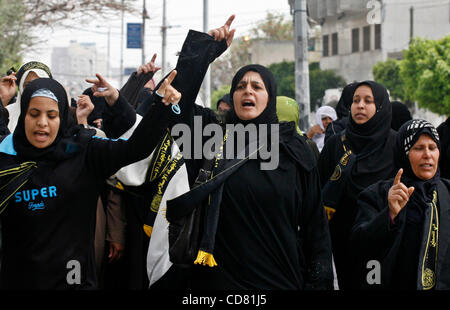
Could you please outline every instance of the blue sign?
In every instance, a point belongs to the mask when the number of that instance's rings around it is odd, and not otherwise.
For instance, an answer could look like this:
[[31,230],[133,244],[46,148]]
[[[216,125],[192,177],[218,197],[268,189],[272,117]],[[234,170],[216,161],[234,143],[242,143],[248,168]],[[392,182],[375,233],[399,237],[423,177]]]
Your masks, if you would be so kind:
[[127,23],[127,48],[142,48],[142,24],[140,23]]
[[134,72],[138,70],[137,69],[132,67],[127,67],[125,68],[124,69],[124,75],[126,76],[130,75]]

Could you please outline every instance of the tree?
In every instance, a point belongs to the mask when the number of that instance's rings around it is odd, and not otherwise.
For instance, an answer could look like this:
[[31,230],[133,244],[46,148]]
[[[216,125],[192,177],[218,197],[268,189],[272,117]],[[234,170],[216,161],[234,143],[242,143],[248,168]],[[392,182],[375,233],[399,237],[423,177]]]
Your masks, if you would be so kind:
[[318,63],[313,63],[309,65],[310,93],[310,104],[311,110],[316,110],[325,94],[325,90],[333,88],[343,88],[346,84],[345,79],[332,70],[321,70]]
[[[315,110],[323,97],[326,89],[342,87],[346,85],[344,78],[338,75],[333,70],[321,70],[318,63],[311,63],[309,66],[310,90],[310,105],[311,111]],[[287,96],[295,99],[295,62],[282,62],[280,63],[270,65],[269,68],[274,75],[277,82],[279,96]]]
[[19,1],[0,1],[0,34],[1,38],[0,43],[0,76],[3,76],[10,67],[14,66],[17,70],[22,60],[20,56],[21,47],[25,45],[29,40],[28,30],[23,23],[25,16],[23,3]]
[[217,110],[217,105],[216,105],[219,100],[220,99],[226,94],[230,92],[231,86],[232,85],[223,85],[222,87],[215,91],[211,94],[211,107],[212,109]]
[[419,106],[427,109],[440,115],[450,115],[450,88],[449,84],[450,78],[450,34],[442,39],[438,40],[417,39],[413,40],[407,51],[404,51],[404,58],[400,64],[400,74],[405,86],[405,92],[414,100],[418,102]]
[[274,74],[277,84],[277,92],[279,96],[286,96],[295,99],[295,62],[290,62],[282,61],[284,62],[269,65],[268,67],[270,71]]
[[373,76],[375,81],[385,86],[389,91],[391,97],[397,100],[406,101],[409,99],[405,90],[405,86],[403,81],[400,75],[400,65],[401,61],[393,59],[389,59],[387,60],[378,62],[372,69]]
[[58,26],[69,27],[76,22],[87,23],[93,19],[105,19],[114,17],[122,10],[128,12],[137,13],[132,7],[133,0],[48,0],[44,1],[38,0],[16,0],[14,1],[0,1],[0,28],[1,32],[0,53],[0,75],[3,75],[7,69],[14,65],[17,68],[21,63],[21,51],[30,49],[37,43],[42,43],[42,39],[32,35],[32,31],[41,27],[54,27]]
[[44,1],[38,0],[22,0],[25,10],[25,23],[28,27],[32,27],[41,25],[46,26],[69,25],[75,21],[88,21],[94,19],[110,18],[115,16],[122,10],[129,12],[136,12],[132,5],[133,0],[48,0]]

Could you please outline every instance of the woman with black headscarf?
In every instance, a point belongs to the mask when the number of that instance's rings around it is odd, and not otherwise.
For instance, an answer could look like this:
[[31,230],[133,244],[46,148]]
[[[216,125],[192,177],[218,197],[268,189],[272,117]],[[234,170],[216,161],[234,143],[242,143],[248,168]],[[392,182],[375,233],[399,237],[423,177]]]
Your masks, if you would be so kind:
[[393,162],[393,150],[396,134],[391,128],[391,106],[386,89],[381,85],[372,81],[365,81],[354,86],[353,101],[350,108],[351,113],[346,129],[339,134],[332,136],[326,143],[320,155],[318,164],[323,193],[324,205],[328,215],[333,252],[340,289],[351,288],[351,273],[350,268],[351,264],[348,245],[350,233],[357,211],[356,199],[359,193],[373,183],[391,177],[395,174]]
[[392,101],[392,115],[391,128],[396,131],[398,131],[401,126],[408,121],[412,119],[411,113],[410,112],[407,106],[403,103],[399,101]]
[[[0,287],[4,289],[91,289],[96,288],[97,282],[95,271],[94,246],[93,242],[96,209],[99,192],[105,179],[122,167],[147,157],[151,153],[165,131],[167,118],[160,113],[165,107],[156,107],[150,114],[146,115],[129,139],[116,141],[94,137],[95,131],[86,129],[82,125],[70,126],[68,97],[62,85],[53,79],[41,78],[29,83],[22,95],[20,115],[14,133],[2,138],[0,145],[0,197],[3,243],[2,263],[0,275]],[[118,92],[98,75],[99,80],[95,82],[94,88],[97,94],[98,87],[107,87],[103,93],[108,104],[127,104]],[[164,91],[174,91],[170,87]]]
[[[223,143],[222,156],[215,156],[211,174],[204,184],[196,186],[189,192],[167,203],[167,219],[171,222],[185,208],[184,202],[191,205],[197,196],[206,197],[201,201],[206,204],[205,228],[201,240],[197,258],[190,262],[192,269],[191,287],[201,289],[332,289],[332,278],[331,251],[327,220],[322,205],[320,187],[315,159],[304,138],[298,134],[294,123],[279,123],[276,112],[277,87],[273,74],[262,65],[248,65],[241,68],[233,77],[230,95],[232,109],[228,112],[223,129],[225,140],[229,141],[231,136],[239,134],[236,129],[227,135],[227,129],[247,125],[254,126],[259,134],[267,134],[271,150],[277,150],[278,164],[270,170],[261,169],[261,164],[267,162],[258,151],[256,158],[245,158],[237,163],[238,168],[225,178],[219,177],[227,173],[225,167],[236,158],[239,151],[235,147],[231,154],[226,151],[237,144]],[[179,104],[182,121],[195,130],[195,121],[201,119],[203,128],[210,124],[220,124],[213,110],[194,105],[192,100]],[[210,46],[216,44],[210,35],[197,33],[203,40],[186,40],[179,58],[189,55],[194,60],[195,50],[210,50]],[[230,44],[233,32],[229,30],[233,16],[224,26],[210,33],[217,41]],[[190,173],[201,176],[198,172],[209,161],[205,154],[199,160],[186,160]],[[188,63],[186,68],[179,68],[180,74],[173,84],[175,88],[183,83],[181,71],[185,72],[185,78],[189,80],[192,69]],[[246,148],[255,142],[250,135],[245,138]],[[220,184],[210,191],[206,188],[215,182]],[[267,131],[261,130],[266,125]]]
[[346,128],[349,119],[350,107],[353,101],[353,95],[355,88],[358,83],[354,82],[349,84],[344,87],[342,93],[335,110],[336,110],[337,119],[330,123],[330,126],[327,126],[324,139],[324,144],[332,136],[339,133]]
[[352,233],[352,248],[357,255],[360,265],[365,265],[370,260],[378,262],[379,274],[377,283],[371,285],[362,279],[362,287],[367,288],[413,290],[450,289],[450,254],[448,250],[450,226],[448,214],[450,210],[450,180],[440,178],[439,168],[440,144],[436,129],[428,121],[415,119],[407,122],[399,129],[394,156],[395,165],[398,172],[394,179],[378,182],[362,192],[358,199],[358,215]]

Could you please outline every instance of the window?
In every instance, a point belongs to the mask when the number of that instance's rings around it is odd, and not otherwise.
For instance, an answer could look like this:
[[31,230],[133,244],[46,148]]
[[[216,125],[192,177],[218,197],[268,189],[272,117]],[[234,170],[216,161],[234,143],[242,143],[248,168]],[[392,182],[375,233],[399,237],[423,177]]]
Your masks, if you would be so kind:
[[308,51],[315,51],[315,39],[313,38],[309,38],[308,41]]
[[338,33],[333,33],[332,36],[332,55],[337,55],[338,53]]
[[363,51],[369,51],[370,49],[370,26],[367,26],[363,28]]
[[352,30],[352,53],[359,52],[359,28],[355,28],[353,29]]
[[376,24],[375,27],[375,49],[381,49],[381,24]]
[[329,56],[329,35],[324,35],[323,38],[323,56],[325,57]]

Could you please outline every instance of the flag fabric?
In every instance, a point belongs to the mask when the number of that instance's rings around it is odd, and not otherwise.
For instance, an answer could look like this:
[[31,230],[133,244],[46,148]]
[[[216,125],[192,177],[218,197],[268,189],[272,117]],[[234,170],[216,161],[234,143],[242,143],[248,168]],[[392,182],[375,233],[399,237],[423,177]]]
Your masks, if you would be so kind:
[[[150,189],[154,192],[152,197],[148,204],[148,215],[143,226],[144,231],[150,238],[147,254],[147,272],[150,286],[162,277],[172,265],[170,261],[169,252],[168,230],[169,224],[166,218],[166,201],[181,195],[190,190],[187,171],[183,158],[178,146],[173,140],[168,133],[161,141],[149,157],[122,168],[115,174],[116,182],[114,183],[109,182],[112,186],[135,194]],[[129,138],[141,120],[141,116],[137,114],[136,123],[125,133],[120,137],[125,139]]]
[[[166,218],[166,201],[182,195],[190,190],[189,186],[187,170],[184,162],[177,170],[175,174],[171,179],[163,194],[159,208],[154,222],[147,255],[147,270],[150,286],[162,277],[172,265],[169,255],[169,244],[168,233],[169,223]],[[172,157],[177,159],[177,155],[181,154],[178,149],[178,146],[174,142],[172,149]]]

